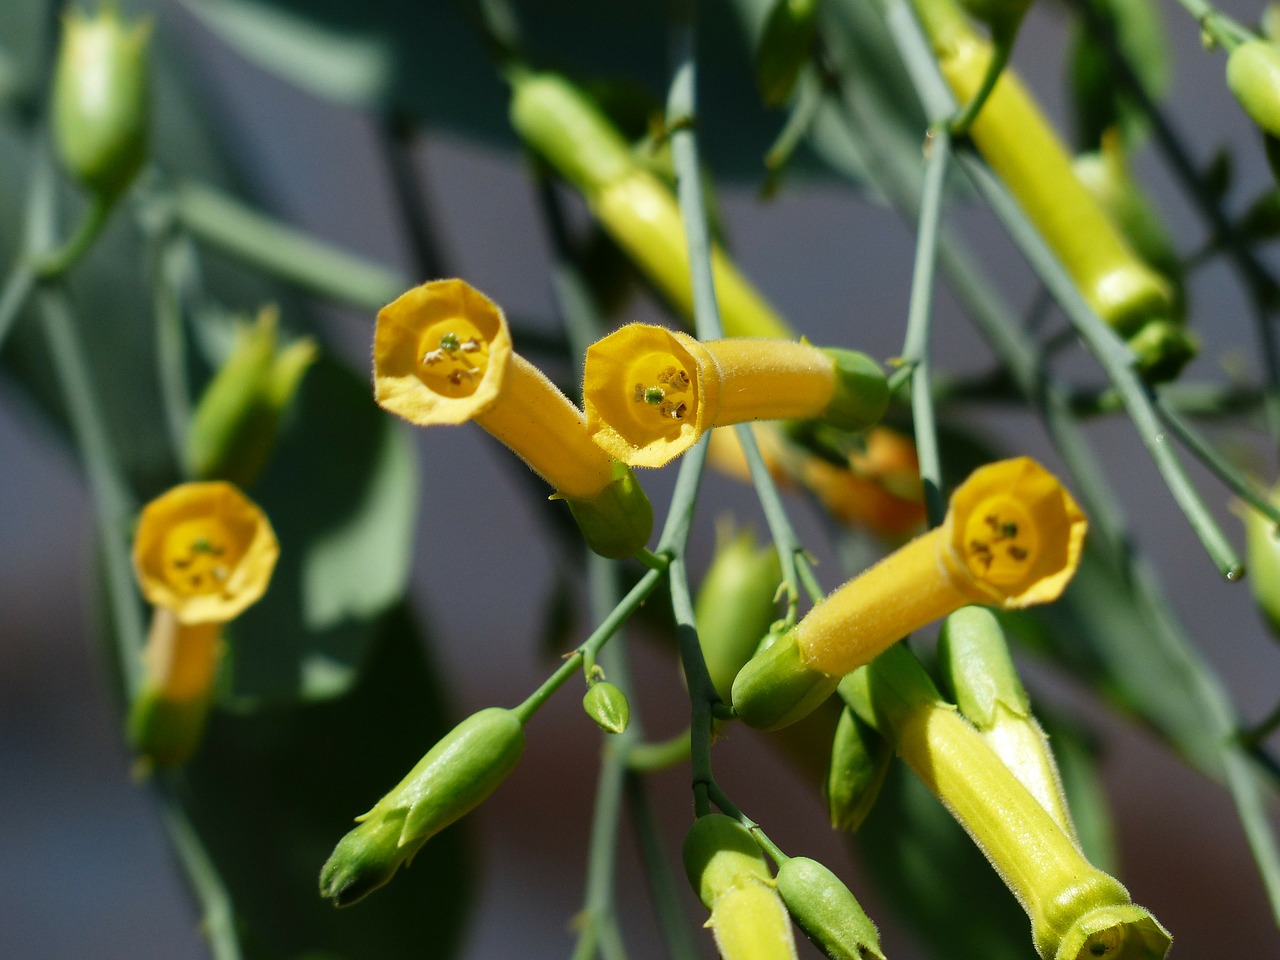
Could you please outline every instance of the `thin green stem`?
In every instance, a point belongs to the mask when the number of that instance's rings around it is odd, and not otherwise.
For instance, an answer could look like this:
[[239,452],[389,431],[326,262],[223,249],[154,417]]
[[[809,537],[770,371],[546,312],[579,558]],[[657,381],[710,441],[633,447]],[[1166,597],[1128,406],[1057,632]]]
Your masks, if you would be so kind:
[[648,772],[667,769],[687,761],[690,757],[691,745],[690,731],[686,729],[666,740],[636,744],[628,749],[627,760],[630,769],[639,772]]
[[984,106],[1006,66],[1012,51],[1021,17],[1010,26],[1005,26],[1000,31],[992,30],[992,55],[980,84],[970,101],[945,126],[954,138],[959,138],[965,136]]
[[408,239],[416,274],[420,280],[437,279],[446,276],[444,261],[430,218],[429,207],[412,148],[417,131],[412,122],[404,116],[389,116],[381,119],[376,125],[377,142],[387,169],[401,222]]
[[158,379],[172,456],[179,472],[185,472],[187,439],[192,411],[192,394],[187,372],[186,338],[184,328],[184,277],[194,253],[188,238],[162,226],[153,231],[148,244],[148,256],[155,324]]
[[609,641],[636,609],[651,593],[663,576],[663,571],[650,569],[584,642],[566,657],[561,666],[524,701],[514,708],[522,723],[527,723],[532,716],[565,682],[579,670],[588,651],[594,656]]
[[2,351],[8,335],[35,287],[36,271],[27,257],[19,256],[6,279],[3,290],[0,294],[0,351]]
[[736,435],[744,453],[753,485],[764,513],[781,567],[787,601],[786,620],[788,625],[794,622],[797,614],[800,588],[797,558],[804,553],[788,517],[772,477],[760,451],[750,424],[740,424],[735,427]]
[[932,135],[927,150],[925,179],[922,195],[906,333],[903,351],[904,367],[910,370],[911,400],[915,438],[928,520],[931,526],[941,524],[946,508],[942,492],[942,478],[930,373],[929,346],[938,233],[944,185],[951,149],[951,134],[941,126]]
[[627,794],[641,858],[668,953],[673,960],[697,960],[699,953],[691,934],[673,869],[661,840],[661,829],[654,815],[644,780],[639,774],[631,772],[626,779]]
[[1156,412],[1175,435],[1199,460],[1233,492],[1252,507],[1280,528],[1280,508],[1270,502],[1265,492],[1260,490],[1245,477],[1180,415],[1162,403],[1157,395],[1154,400]]
[[1239,738],[1243,745],[1254,750],[1278,728],[1280,728],[1280,703],[1262,721],[1247,730],[1241,731]]
[[133,699],[142,684],[142,653],[146,630],[133,578],[127,540],[136,508],[101,413],[102,407],[91,381],[90,371],[67,297],[59,287],[44,287],[37,298],[53,368],[74,437],[81,456],[92,497],[98,536],[101,542],[121,671],[128,701]]
[[765,196],[772,196],[779,186],[783,172],[795,149],[811,127],[822,100],[823,82],[817,73],[817,68],[811,65],[802,70],[798,79],[796,96],[784,126],[764,157],[764,163],[768,172],[762,192]]
[[63,275],[86,254],[101,231],[115,205],[116,197],[95,193],[83,214],[74,234],[58,249],[44,254],[37,260],[34,268],[38,278],[43,281],[51,280]]
[[1257,39],[1255,34],[1245,28],[1232,18],[1224,14],[1204,0],[1178,0],[1179,4],[1194,18],[1201,31],[1229,52],[1246,40]]
[[1154,406],[1150,389],[1139,379],[1132,366],[1132,358],[1122,342],[1085,303],[1079,291],[1012,197],[977,158],[960,151],[958,157],[973,183],[1065,311],[1071,323],[1098,360],[1123,401],[1127,412],[1171,493],[1222,576],[1233,581],[1244,573],[1238,554],[1206,506],[1169,445]]
[[305,290],[375,312],[410,286],[406,279],[382,266],[327,245],[206,185],[190,181],[178,186],[174,199],[177,216],[184,227],[200,240],[260,270],[295,284]]
[[194,824],[189,820],[174,773],[157,778],[166,828],[184,871],[201,906],[201,929],[208,941],[214,960],[241,960],[242,954],[236,930],[236,916],[231,897],[207,851]]

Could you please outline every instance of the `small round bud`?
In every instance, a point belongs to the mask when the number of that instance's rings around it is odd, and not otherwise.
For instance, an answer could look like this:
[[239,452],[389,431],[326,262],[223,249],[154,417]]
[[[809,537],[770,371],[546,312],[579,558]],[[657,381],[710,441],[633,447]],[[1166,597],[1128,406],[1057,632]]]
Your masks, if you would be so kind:
[[140,168],[146,156],[149,119],[149,89],[147,51],[152,28],[150,22],[125,23],[113,5],[104,5],[96,15],[89,16],[72,9],[65,16],[53,87],[53,126],[60,159],[69,173],[94,193],[113,197],[124,191]]
[[859,828],[873,806],[883,784],[893,757],[892,745],[846,707],[841,713],[832,742],[830,763],[824,789],[832,828],[853,832]]
[[605,732],[611,734],[619,734],[625,731],[629,722],[629,703],[623,691],[615,685],[606,681],[599,681],[588,687],[583,699],[583,708],[587,715]]
[[877,930],[852,893],[836,875],[821,863],[806,857],[794,857],[782,863],[775,878],[777,890],[793,919],[809,939],[831,960],[885,960],[879,944]]

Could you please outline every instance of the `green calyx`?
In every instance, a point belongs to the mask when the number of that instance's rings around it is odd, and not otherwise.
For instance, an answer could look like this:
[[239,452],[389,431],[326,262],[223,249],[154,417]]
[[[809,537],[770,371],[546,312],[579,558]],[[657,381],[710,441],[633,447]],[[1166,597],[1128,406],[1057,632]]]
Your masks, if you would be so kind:
[[1029,716],[1029,701],[1012,660],[999,622],[988,608],[969,605],[946,617],[939,636],[938,659],[961,713],[980,731],[990,729],[996,722],[998,708],[1002,706],[1017,716]]
[[426,841],[476,807],[493,792],[517,764],[524,747],[523,725],[514,710],[488,707],[465,719],[436,744],[403,779],[367,813],[357,819],[360,824],[342,838],[321,872],[320,893],[339,907],[352,904],[390,880],[401,863],[407,863]]
[[885,960],[879,944],[877,929],[846,885],[824,865],[810,858],[793,857],[780,864],[775,880],[777,891],[797,925],[829,960]]
[[1138,372],[1146,382],[1156,384],[1173,380],[1181,371],[1199,352],[1199,344],[1197,338],[1181,324],[1164,318],[1156,318],[1148,321],[1127,339],[1127,343],[1134,354]]
[[765,21],[756,52],[756,82],[763,102],[768,106],[778,106],[784,103],[790,95],[801,70],[811,57],[817,26],[818,0],[775,0]]
[[879,422],[888,408],[889,392],[887,380],[879,364],[867,355],[856,351],[834,348],[824,348],[823,352],[833,360],[836,373],[836,392],[821,417],[824,421],[845,430],[862,430]]
[[175,701],[166,697],[161,690],[144,688],[130,707],[127,723],[129,741],[147,766],[154,768],[172,768],[186,763],[195,753],[202,739],[210,709],[212,690],[193,700]]
[[140,169],[147,155],[150,106],[148,52],[152,26],[149,20],[130,23],[123,21],[114,6],[107,5],[91,17],[72,9],[65,16],[53,87],[53,127],[59,158],[68,172],[91,192],[111,199],[122,193]]
[[723,814],[711,814],[697,819],[686,836],[683,848],[683,861],[688,879],[704,906],[711,910],[719,898],[735,886],[748,881],[762,881],[771,885],[772,879],[766,859],[748,830],[738,820]]
[[893,757],[893,750],[889,743],[846,706],[841,713],[832,742],[830,761],[824,791],[832,828],[855,833],[870,812],[883,784]]
[[634,555],[647,545],[653,527],[653,511],[646,494],[630,468],[616,460],[613,466],[614,480],[591,499],[564,498],[589,547],[599,555],[612,559],[623,559]]
[[588,688],[583,699],[583,708],[587,715],[606,733],[616,735],[625,731],[629,723],[629,703],[623,691],[615,685],[606,681],[597,681]]
[[1238,45],[1228,56],[1226,72],[1227,85],[1250,118],[1266,133],[1272,136],[1280,136],[1280,45],[1265,40],[1251,40]]
[[274,449],[282,415],[298,391],[302,378],[317,357],[315,342],[309,338],[298,339],[282,350],[278,348],[278,313],[273,307],[261,311],[255,324],[241,328],[230,355],[204,391],[194,411],[187,439],[186,461],[191,475],[197,479],[224,479],[247,489],[263,469]]
[[757,729],[774,730],[788,725],[806,716],[835,691],[840,679],[803,665],[793,632],[787,632],[778,637],[775,642],[759,652],[739,671],[732,688],[732,702],[735,712],[747,725]]

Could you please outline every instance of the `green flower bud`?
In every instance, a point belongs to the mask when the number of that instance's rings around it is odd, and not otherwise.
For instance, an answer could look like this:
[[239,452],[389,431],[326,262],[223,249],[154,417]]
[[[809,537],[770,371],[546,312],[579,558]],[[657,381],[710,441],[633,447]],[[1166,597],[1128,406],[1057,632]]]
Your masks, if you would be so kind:
[[1162,318],[1155,318],[1148,321],[1127,339],[1127,343],[1135,356],[1137,370],[1145,381],[1155,384],[1172,380],[1199,353],[1198,339],[1181,324]]
[[1078,843],[1056,763],[1043,730],[1031,712],[1029,700],[1012,661],[1002,629],[994,614],[984,607],[970,606],[951,614],[943,624],[938,647],[939,665],[963,716],[970,721],[1003,762],[1068,836]]
[[433,747],[403,779],[367,813],[357,818],[359,825],[341,839],[320,873],[320,894],[338,906],[348,906],[389,881],[402,862],[406,864],[428,839],[475,808],[492,793],[517,764],[524,747],[523,725],[515,711],[490,707],[465,719]]
[[[1245,525],[1248,575],[1247,579],[1255,602],[1275,636],[1280,637],[1280,539],[1276,535],[1272,522],[1262,514],[1242,504],[1236,509]],[[1271,491],[1269,498],[1273,503],[1280,503],[1280,485]]]
[[718,537],[716,553],[698,591],[694,608],[699,640],[711,680],[722,700],[729,702],[734,677],[752,655],[777,616],[776,594],[782,578],[780,561],[773,545],[757,548],[752,531],[745,529],[735,534]]
[[623,559],[633,556],[646,545],[652,531],[653,517],[651,504],[630,467],[615,460],[612,468],[615,479],[591,499],[563,497],[589,547],[599,555],[612,559]]
[[777,890],[792,917],[808,938],[831,960],[885,960],[879,944],[877,929],[851,892],[839,878],[821,863],[808,858],[798,857],[789,859],[780,865],[775,881]]
[[683,853],[684,865],[691,884],[711,914],[707,925],[712,928],[721,956],[726,960],[796,960],[795,946],[786,910],[776,890],[764,856],[748,831],[738,821],[722,814],[713,814],[697,819],[686,837]]
[[149,89],[147,51],[152,29],[150,21],[124,23],[114,5],[106,4],[92,17],[71,8],[65,15],[53,86],[53,128],[60,158],[67,171],[90,191],[112,198],[127,188],[144,161],[147,148],[149,113]]
[[1032,4],[1032,0],[960,0],[960,6],[974,18],[988,25],[995,36],[1002,33],[1010,39]]
[[274,448],[281,416],[297,392],[302,377],[316,358],[316,346],[310,338],[299,339],[280,351],[277,340],[278,311],[273,306],[262,309],[254,325],[241,327],[229,357],[208,385],[195,409],[189,431],[186,454],[189,471],[198,479],[226,479],[246,489],[261,472]]
[[830,763],[824,787],[830,821],[833,829],[856,832],[872,808],[879,793],[893,757],[891,745],[847,707],[842,710],[832,742]]
[[824,421],[839,428],[851,431],[862,430],[879,422],[888,408],[889,394],[887,380],[879,364],[863,353],[844,349],[824,348],[823,352],[834,360],[836,371],[835,395],[821,415]]
[[788,631],[758,653],[739,671],[732,688],[732,702],[734,710],[747,725],[758,729],[773,730],[789,725],[811,712],[836,689],[841,679],[808,667],[801,662],[798,645],[792,632]]
[[1227,60],[1226,77],[1228,87],[1252,120],[1266,133],[1272,136],[1280,136],[1280,45],[1268,41],[1253,40],[1242,43],[1231,52]]
[[789,97],[801,70],[811,56],[816,29],[818,0],[775,0],[765,22],[756,53],[756,82],[763,102],[769,106],[781,105]]
[[588,716],[605,732],[611,734],[619,734],[625,731],[629,722],[629,703],[623,691],[615,685],[606,681],[597,681],[588,687],[583,699],[583,707]]

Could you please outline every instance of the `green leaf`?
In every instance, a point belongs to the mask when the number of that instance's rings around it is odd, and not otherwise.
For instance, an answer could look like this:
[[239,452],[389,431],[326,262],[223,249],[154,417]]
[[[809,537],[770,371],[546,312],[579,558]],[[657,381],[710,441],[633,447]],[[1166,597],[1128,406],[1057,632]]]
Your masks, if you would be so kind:
[[456,952],[470,897],[471,871],[464,834],[455,826],[432,839],[392,884],[365,902],[340,912],[321,900],[317,890],[319,871],[338,839],[449,729],[439,681],[423,654],[422,641],[410,612],[401,604],[380,618],[373,635],[367,669],[345,695],[325,702],[267,707],[241,715],[215,710],[204,744],[183,778],[181,798],[230,896],[245,960],[288,960],[321,954],[330,960],[395,960],[411,956],[448,957]]
[[294,697],[311,698],[340,694],[354,679],[379,616],[402,597],[407,580],[417,504],[417,479],[410,438],[399,422],[375,407],[368,383],[331,361],[321,359],[304,379],[291,424],[286,428],[266,473],[251,493],[267,513],[281,543],[281,557],[266,596],[228,629],[230,683],[226,695],[234,702]]

